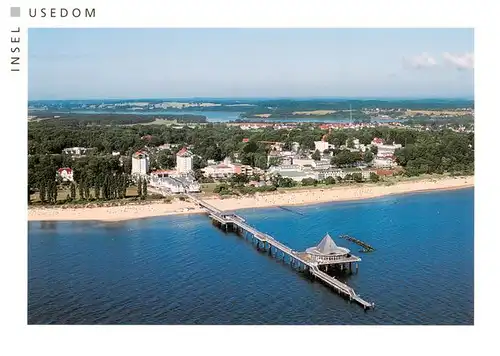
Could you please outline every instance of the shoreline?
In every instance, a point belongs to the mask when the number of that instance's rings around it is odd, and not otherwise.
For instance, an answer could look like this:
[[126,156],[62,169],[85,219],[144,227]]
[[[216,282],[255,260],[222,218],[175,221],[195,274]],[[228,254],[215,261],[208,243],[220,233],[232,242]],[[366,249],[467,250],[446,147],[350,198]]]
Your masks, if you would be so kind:
[[[469,177],[462,177],[420,180],[399,182],[392,185],[386,185],[366,184],[358,186],[350,186],[292,190],[282,191],[264,194],[257,193],[253,196],[222,198],[210,197],[203,199],[223,211],[228,211],[255,208],[264,208],[284,206],[298,206],[340,202],[356,201],[396,195],[404,195],[408,194],[462,189],[474,187],[474,176]],[[170,203],[154,202],[147,204],[106,207],[82,208],[65,208],[57,207],[43,208],[37,207],[28,209],[28,221],[86,221],[115,222],[138,219],[173,215],[194,214],[204,213],[204,210],[187,201],[174,200]]]

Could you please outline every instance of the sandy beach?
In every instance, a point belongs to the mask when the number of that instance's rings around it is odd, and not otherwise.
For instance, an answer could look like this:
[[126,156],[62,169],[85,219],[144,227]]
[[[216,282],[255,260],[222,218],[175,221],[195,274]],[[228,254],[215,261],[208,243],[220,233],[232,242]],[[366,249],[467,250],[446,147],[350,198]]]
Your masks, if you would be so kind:
[[[385,185],[365,184],[357,186],[334,186],[330,188],[322,188],[282,191],[274,193],[258,194],[253,196],[222,199],[211,197],[204,200],[222,210],[234,210],[248,208],[257,208],[279,206],[302,205],[373,198],[390,195],[436,190],[447,190],[474,187],[474,177],[456,177],[454,178],[431,179],[401,182],[393,185]],[[108,207],[82,208],[68,208],[56,207],[45,208],[37,207],[28,209],[28,221],[69,221],[84,220],[117,221],[159,216],[195,213],[200,213],[204,211],[188,201],[182,201],[175,199],[171,203],[153,202],[149,204]]]

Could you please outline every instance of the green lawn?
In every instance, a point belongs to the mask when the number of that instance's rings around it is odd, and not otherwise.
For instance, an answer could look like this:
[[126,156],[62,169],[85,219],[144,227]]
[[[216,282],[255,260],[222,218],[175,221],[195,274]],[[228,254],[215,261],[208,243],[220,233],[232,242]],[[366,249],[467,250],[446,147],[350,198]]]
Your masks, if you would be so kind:
[[204,183],[202,184],[201,185],[201,191],[204,193],[210,194],[213,193],[214,190],[217,185],[221,183]]

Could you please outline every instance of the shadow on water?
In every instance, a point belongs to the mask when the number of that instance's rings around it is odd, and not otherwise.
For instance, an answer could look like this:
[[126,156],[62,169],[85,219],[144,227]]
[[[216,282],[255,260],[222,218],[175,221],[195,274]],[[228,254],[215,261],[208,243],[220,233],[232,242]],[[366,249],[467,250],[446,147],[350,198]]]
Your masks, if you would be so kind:
[[281,206],[276,207],[283,210],[290,212],[297,215],[303,216],[307,215],[298,211],[293,210],[289,208]]

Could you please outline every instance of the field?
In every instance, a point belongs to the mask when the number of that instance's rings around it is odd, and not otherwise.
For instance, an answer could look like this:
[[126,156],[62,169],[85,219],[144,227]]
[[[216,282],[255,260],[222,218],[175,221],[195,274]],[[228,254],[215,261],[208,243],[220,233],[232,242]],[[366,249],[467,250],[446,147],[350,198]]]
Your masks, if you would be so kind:
[[305,115],[322,116],[335,113],[337,111],[331,110],[314,110],[312,111],[296,111],[291,114],[296,115]]

